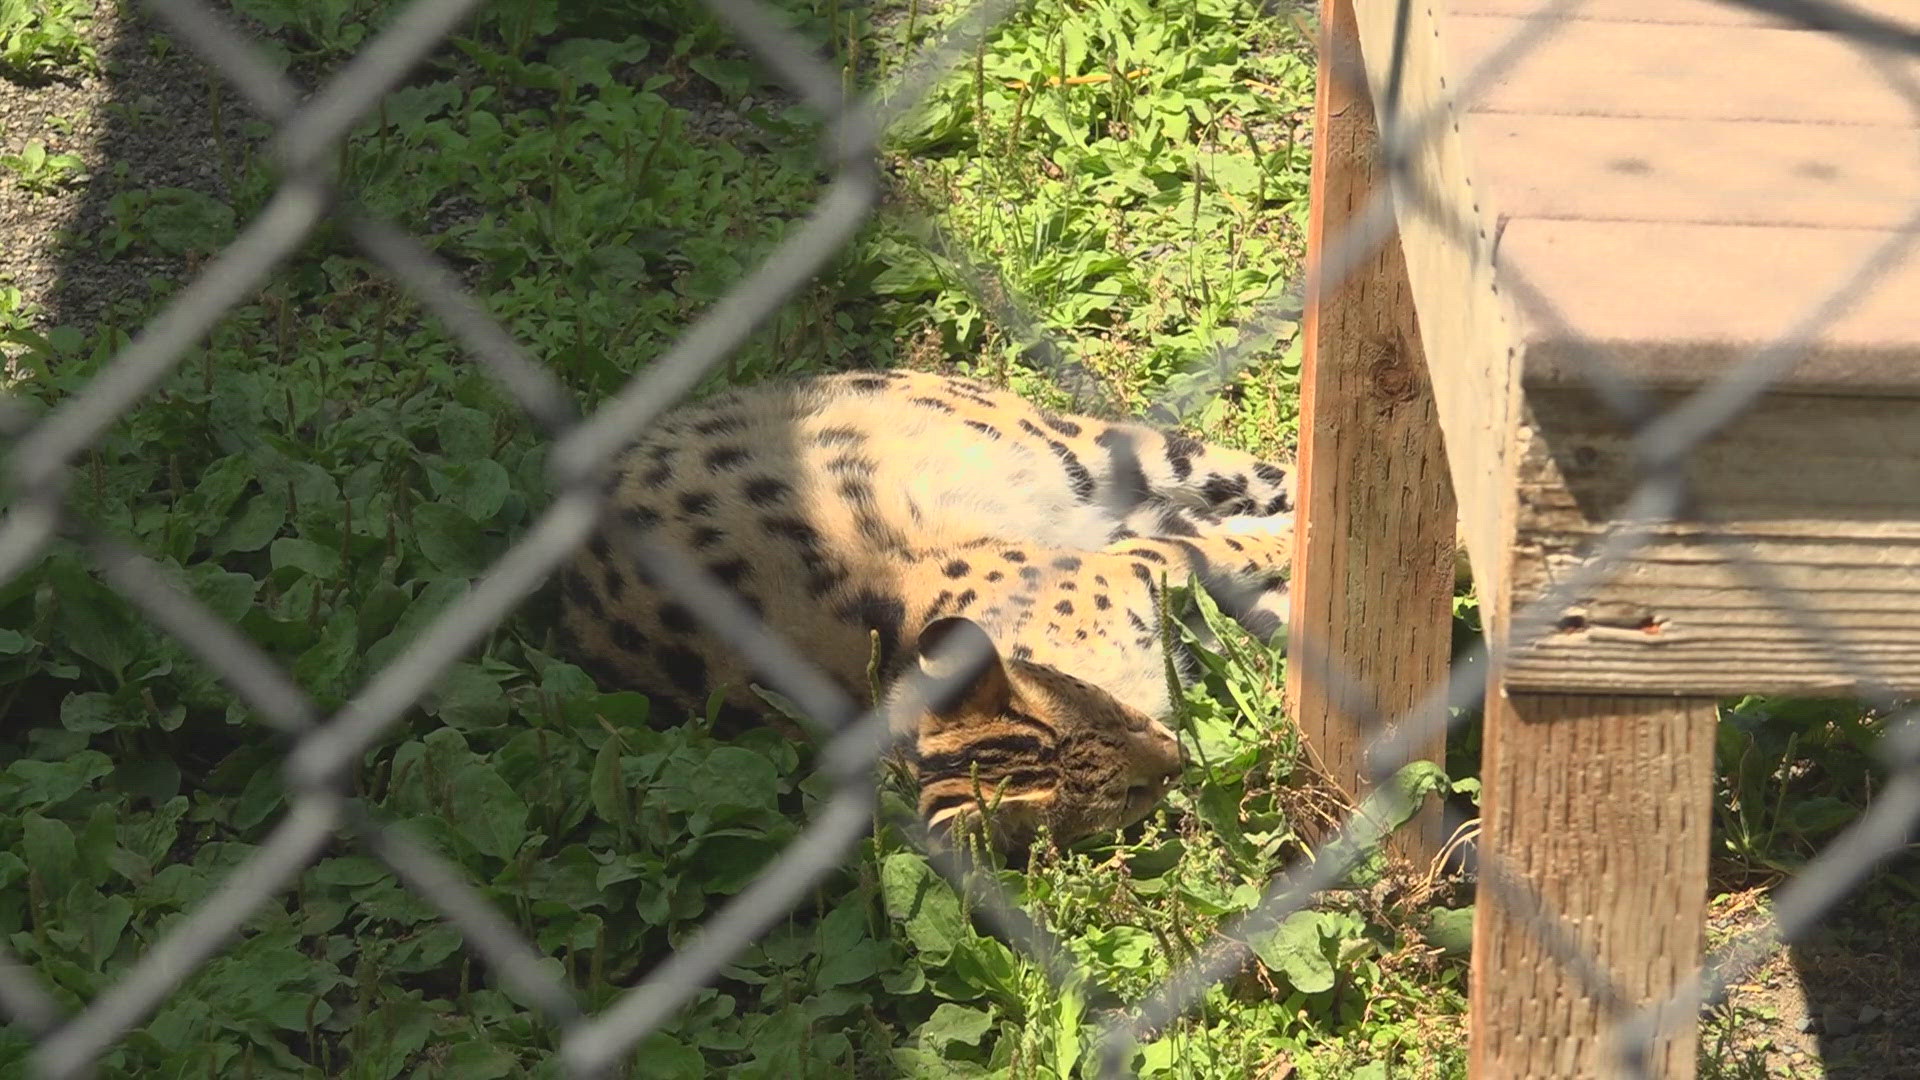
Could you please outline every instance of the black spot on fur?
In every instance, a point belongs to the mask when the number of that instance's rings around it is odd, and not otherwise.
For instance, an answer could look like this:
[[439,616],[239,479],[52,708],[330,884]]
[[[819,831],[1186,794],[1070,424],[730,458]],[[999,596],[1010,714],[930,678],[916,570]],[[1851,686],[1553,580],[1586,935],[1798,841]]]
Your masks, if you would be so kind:
[[1082,564],[1078,557],[1071,555],[1062,555],[1054,559],[1051,565],[1056,569],[1069,572],[1078,570]]
[[668,602],[660,607],[659,616],[662,626],[671,631],[683,634],[694,632],[697,628],[697,623],[691,611],[685,606],[677,602]]
[[889,384],[889,380],[883,377],[863,376],[848,379],[846,385],[853,389],[864,392],[878,392],[886,389]]
[[1096,594],[1094,598],[1095,607],[1099,610],[1104,611],[1111,609],[1111,602],[1109,598],[1106,594]]
[[818,430],[811,439],[815,444],[824,447],[858,445],[866,438],[860,430],[847,426],[831,426]]
[[1095,491],[1095,482],[1091,473],[1066,444],[1046,436],[1045,432],[1029,421],[1022,419],[1018,424],[1024,432],[1041,439],[1061,462],[1067,476],[1070,488],[1081,502],[1090,501]]
[[1046,426],[1068,437],[1077,437],[1082,432],[1080,425],[1064,417],[1042,410],[1041,415]]
[[1002,552],[1002,557],[1007,561],[1015,563],[1022,563],[1026,562],[1027,558],[1026,554],[1022,551],[1015,549],[1009,549]]
[[828,563],[817,568],[810,573],[806,586],[809,596],[819,599],[836,590],[848,578],[848,573],[844,567],[834,563]]
[[841,481],[837,489],[842,498],[850,503],[858,505],[867,505],[872,503],[874,496],[871,485],[860,479],[849,478]]
[[1283,486],[1287,477],[1284,470],[1265,462],[1261,462],[1254,465],[1253,470],[1255,476],[1264,482],[1276,486]]
[[711,526],[701,526],[694,531],[692,538],[692,543],[695,548],[704,550],[721,541],[724,537],[724,532],[718,528]]
[[1004,574],[999,570],[989,571],[984,578],[989,582],[998,582],[1004,578]]
[[878,468],[872,460],[854,454],[844,454],[831,459],[826,466],[828,471],[839,476],[849,476],[870,477]]
[[1263,516],[1273,516],[1291,508],[1287,495],[1282,494],[1276,496],[1263,507],[1259,513]]
[[947,577],[956,579],[963,577],[970,572],[970,566],[966,561],[956,558],[946,563],[943,568],[943,572]]
[[1075,581],[1071,580],[1063,580],[1058,583],[1058,587],[1063,591],[1073,592],[1077,590],[1077,585]]
[[605,619],[606,612],[599,597],[582,574],[577,569],[569,568],[563,577],[562,588],[568,600],[587,611],[596,619]]
[[626,587],[626,582],[617,565],[610,563],[605,567],[602,583],[609,601],[616,604],[620,602]]
[[705,692],[707,675],[705,661],[693,649],[678,645],[668,645],[658,649],[655,654],[656,659],[670,681],[683,692],[689,695],[701,695]]
[[957,411],[953,405],[941,399],[927,396],[918,396],[911,399],[913,403],[938,410],[951,415]]
[[1159,516],[1158,532],[1164,536],[1172,536],[1191,537],[1200,535],[1199,530],[1187,520],[1178,508],[1169,506],[1163,509]]
[[958,595],[955,602],[955,611],[964,612],[977,598],[976,590],[968,589]]
[[1192,458],[1205,452],[1203,445],[1190,437],[1177,432],[1164,433],[1166,461],[1176,481],[1185,481],[1192,471]]
[[1087,632],[1083,629],[1075,631],[1075,639],[1078,641],[1083,641],[1087,640],[1088,636]]
[[1031,648],[1023,644],[1012,646],[1011,652],[1012,658],[1016,660],[1026,661],[1031,659],[1032,655]]
[[706,454],[705,461],[709,469],[718,470],[730,468],[745,460],[748,456],[748,452],[745,448],[734,446],[715,447]]
[[1135,630],[1143,633],[1148,631],[1148,626],[1142,618],[1136,613],[1128,610],[1127,615],[1128,622]]
[[1010,602],[1016,607],[1024,609],[1028,609],[1034,607],[1034,600],[1032,596],[1021,594],[1023,595],[1015,595],[1010,598]]
[[977,420],[969,419],[964,421],[967,427],[974,429],[993,439],[1001,439],[1001,432],[993,425]]
[[1070,600],[1063,599],[1054,605],[1054,610],[1061,615],[1070,615],[1074,613],[1074,607]]
[[609,635],[615,646],[629,653],[638,653],[643,651],[646,643],[643,635],[632,622],[623,618],[614,618],[608,624]]
[[714,435],[745,430],[748,426],[746,419],[736,414],[720,414],[693,424],[693,431],[703,435]]
[[816,547],[819,539],[817,531],[810,525],[797,517],[787,516],[777,516],[763,519],[761,524],[765,531],[804,548]]
[[1106,586],[1109,584],[1104,575],[1095,574],[1093,579],[1095,583],[1102,586]]
[[1151,587],[1154,582],[1154,576],[1147,566],[1143,563],[1133,563],[1132,569],[1135,576]]
[[750,565],[746,559],[737,557],[732,559],[707,564],[707,568],[716,578],[730,586],[737,586],[750,571]]
[[1041,571],[1036,567],[1031,566],[1021,567],[1019,572],[1022,579],[1030,584],[1038,581],[1041,575]]
[[710,511],[715,501],[714,497],[711,493],[699,492],[689,492],[681,495],[679,501],[680,506],[687,514],[697,516],[704,515]]
[[646,530],[658,524],[662,516],[651,507],[634,504],[622,506],[618,514],[626,524],[638,530]]
[[1215,474],[1209,476],[1200,489],[1203,495],[1210,503],[1220,504],[1245,496],[1247,489],[1247,482],[1244,476],[1226,477]]
[[1232,537],[1222,537],[1222,542],[1231,550],[1238,552],[1244,551],[1244,546]]
[[672,476],[673,471],[671,466],[665,459],[656,461],[641,477],[642,484],[657,487],[668,481]]
[[611,555],[610,541],[603,533],[594,533],[588,541],[588,550],[595,559],[601,562],[610,561]]
[[1161,553],[1151,548],[1138,547],[1129,550],[1124,554],[1154,563],[1165,564],[1167,560]]
[[785,497],[791,490],[787,482],[771,477],[757,477],[746,481],[741,490],[749,502],[757,506],[765,506],[776,502]]

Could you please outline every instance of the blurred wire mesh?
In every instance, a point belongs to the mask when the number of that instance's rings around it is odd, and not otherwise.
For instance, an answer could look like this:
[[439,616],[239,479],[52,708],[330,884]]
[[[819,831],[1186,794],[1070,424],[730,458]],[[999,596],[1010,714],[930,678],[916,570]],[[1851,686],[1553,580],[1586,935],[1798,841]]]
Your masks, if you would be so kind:
[[[290,810],[253,857],[169,931],[125,977],[76,1016],[62,1016],[35,973],[0,950],[0,1010],[37,1039],[34,1064],[43,1077],[79,1077],[343,833],[355,839],[454,924],[499,979],[556,1026],[571,1075],[604,1076],[840,862],[871,824],[885,720],[858,707],[702,570],[675,552],[627,542],[716,631],[739,645],[828,740],[820,759],[836,790],[799,839],[705,925],[704,930],[598,1016],[588,1016],[530,943],[435,852],[373,821],[352,796],[347,768],[580,544],[600,518],[601,474],[616,451],[714,371],[837,253],[874,211],[882,191],[877,165],[880,138],[1012,8],[1009,0],[981,0],[889,84],[858,100],[844,96],[840,77],[757,0],[705,0],[764,64],[830,123],[821,151],[832,176],[806,223],[593,417],[576,418],[567,391],[488,316],[428,250],[337,188],[329,164],[351,127],[478,6],[479,0],[416,0],[325,87],[306,97],[200,0],[149,0],[168,28],[228,78],[256,110],[279,125],[273,148],[286,178],[264,212],[114,358],[88,388],[36,426],[6,410],[12,502],[0,527],[0,581],[21,573],[50,543],[80,544],[113,587],[208,664],[268,724],[289,739]],[[244,300],[328,215],[441,319],[470,354],[552,439],[553,505],[473,588],[329,719],[259,646],[168,581],[153,562],[97,534],[66,507],[71,463],[159,384],[230,307]],[[1533,605],[1531,618],[1549,618],[1643,539],[1650,524],[1679,517],[1686,504],[1685,456],[1757,397],[1819,331],[1905,256],[1920,224],[1917,217],[1780,338],[1661,416],[1595,345],[1583,365],[1600,399],[1637,428],[1643,477],[1626,513],[1579,573]],[[1162,1028],[1247,961],[1246,934],[1276,922],[1343,878],[1380,836],[1397,789],[1382,785],[1313,861],[1274,880],[1261,904],[1133,1007],[1107,1022],[1097,1058],[1105,1075],[1125,1075],[1135,1036]],[[1872,807],[1777,896],[1777,923],[1788,940],[1805,932],[1904,839],[1920,811],[1920,725],[1907,715],[1888,727],[1889,780]],[[1716,956],[1667,1001],[1633,1011],[1539,896],[1485,852],[1478,873],[1614,1015],[1628,1073],[1643,1076],[1658,1032],[1685,1022],[1753,956]],[[1841,5],[1807,0],[1726,0],[1848,37],[1871,63],[1920,50],[1920,35]],[[1376,781],[1392,775],[1423,740],[1410,724],[1446,724],[1482,699],[1484,682],[1456,674],[1405,718],[1357,717],[1380,731],[1368,767]],[[1405,114],[1393,100],[1379,102],[1383,159],[1396,173],[1400,214],[1442,214],[1408,165],[1447,117]],[[1348,274],[1392,234],[1396,208],[1383,187],[1346,235],[1326,238],[1320,272],[1330,282]],[[1551,37],[1581,0],[1547,5],[1455,87],[1462,101]],[[1006,896],[988,896],[983,911],[1059,980],[1070,976],[1070,961]],[[1303,281],[1209,366],[1218,388],[1253,360],[1267,319],[1292,315],[1316,282]],[[1519,280],[1514,299],[1538,318],[1566,328],[1547,296]],[[1784,611],[1818,631],[1794,596],[1748,568]],[[1920,110],[1920,94],[1890,73],[1888,79]],[[1873,671],[1855,664],[1858,686],[1878,686]],[[1311,657],[1319,642],[1293,640],[1292,652]],[[1364,85],[1364,74],[1342,67],[1334,75]],[[1059,348],[1029,351],[1063,365]],[[1441,221],[1464,243],[1466,223]],[[1017,309],[996,316],[1031,328]]]

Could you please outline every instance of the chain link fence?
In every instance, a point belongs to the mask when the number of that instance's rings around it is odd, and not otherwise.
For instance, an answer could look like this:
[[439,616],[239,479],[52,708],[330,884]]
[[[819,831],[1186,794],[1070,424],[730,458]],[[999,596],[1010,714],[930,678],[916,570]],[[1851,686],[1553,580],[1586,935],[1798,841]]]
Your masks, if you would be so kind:
[[[285,178],[264,211],[77,395],[40,423],[0,402],[13,498],[0,529],[0,581],[10,580],[55,542],[83,547],[112,586],[221,675],[262,720],[288,739],[289,810],[252,857],[176,925],[116,984],[76,1016],[63,1017],[33,972],[0,950],[0,1010],[37,1040],[33,1063],[45,1078],[79,1077],[343,834],[353,838],[452,923],[501,981],[561,1031],[561,1058],[572,1076],[605,1076],[850,853],[872,821],[885,717],[859,708],[692,561],[628,536],[631,552],[746,654],[820,729],[833,792],[799,838],[683,946],[599,1015],[588,1015],[528,941],[436,852],[372,820],[352,795],[349,767],[588,536],[599,520],[603,473],[613,455],[714,370],[847,243],[881,199],[880,138],[1012,8],[1008,0],[982,0],[876,94],[851,99],[812,48],[756,0],[705,0],[796,96],[830,120],[821,151],[831,178],[805,224],[595,415],[577,418],[568,392],[492,320],[426,248],[337,188],[331,165],[348,130],[477,7],[480,0],[416,0],[318,92],[306,97],[220,16],[195,0],[149,0],[169,30],[219,70],[277,130],[271,145]],[[90,529],[66,505],[74,460],[158,386],[230,307],[240,302],[329,215],[433,313],[551,440],[552,505],[476,584],[330,718],[255,643],[168,581],[154,562]],[[1643,474],[1627,509],[1590,561],[1514,620],[1515,633],[1549,620],[1645,539],[1650,524],[1684,516],[1687,456],[1780,378],[1814,337],[1905,258],[1920,226],[1920,207],[1903,228],[1780,338],[1664,413],[1593,344],[1582,363],[1600,400],[1634,428]],[[1135,1005],[1106,1023],[1095,1061],[1104,1076],[1124,1076],[1134,1035],[1163,1028],[1249,959],[1243,942],[1338,883],[1383,836],[1375,823],[1395,808],[1370,804],[1354,814],[1313,862],[1274,879],[1260,904]],[[1886,855],[1903,847],[1920,810],[1920,724],[1898,715],[1883,743],[1890,776],[1870,809],[1776,895],[1775,918],[1785,940],[1801,937]],[[1525,919],[1595,999],[1611,1007],[1630,1074],[1649,1075],[1648,1052],[1660,1032],[1694,1020],[1700,1007],[1757,957],[1716,955],[1667,1001],[1635,1011],[1540,897],[1489,853],[1480,854],[1478,879]],[[1841,33],[1920,116],[1920,90],[1890,58],[1920,53],[1920,33],[1839,4],[1807,0],[1727,0],[1801,26]],[[1450,220],[1409,164],[1446,121],[1445,110],[1410,116],[1389,99],[1379,103],[1383,159],[1396,175],[1399,213],[1435,217],[1463,243],[1471,226]],[[1449,724],[1482,701],[1484,681],[1465,663],[1401,724],[1379,716],[1369,772],[1388,779],[1427,736],[1414,725]],[[1551,37],[1581,0],[1547,5],[1454,88],[1464,102]],[[1383,187],[1345,236],[1327,238],[1320,274],[1334,281],[1371,255],[1392,232],[1395,210]],[[1060,980],[1072,972],[1067,954],[1005,896],[987,895],[981,912]],[[1820,634],[1820,620],[1733,547],[1731,562],[1807,631]],[[1512,277],[1514,302],[1576,339],[1546,294]],[[1251,345],[1219,355],[1213,368],[1222,384],[1253,358]],[[1868,661],[1842,656],[1862,688],[1884,685]],[[1251,321],[1293,314],[1297,299]],[[1384,784],[1373,798],[1392,802],[1396,788]],[[1293,641],[1296,659],[1318,643]]]

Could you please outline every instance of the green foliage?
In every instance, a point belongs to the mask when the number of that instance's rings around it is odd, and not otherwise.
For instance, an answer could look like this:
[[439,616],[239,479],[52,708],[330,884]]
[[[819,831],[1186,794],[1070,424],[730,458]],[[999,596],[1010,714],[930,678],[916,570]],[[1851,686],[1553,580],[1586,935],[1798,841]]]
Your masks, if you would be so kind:
[[89,0],[0,0],[0,77],[23,81],[39,81],[60,73],[60,69],[68,67],[92,67],[97,61],[97,50],[86,35],[92,16],[93,3]]
[[1720,792],[1716,802],[1716,831],[1722,850],[1747,872],[1792,873],[1859,815],[1879,783],[1880,765],[1874,752],[1887,718],[1852,701],[1747,697],[1724,709],[1716,737]]
[[49,153],[44,142],[38,139],[29,141],[18,153],[0,154],[0,167],[12,172],[21,187],[31,192],[42,193],[54,190],[75,177],[84,165],[79,157],[70,153]]

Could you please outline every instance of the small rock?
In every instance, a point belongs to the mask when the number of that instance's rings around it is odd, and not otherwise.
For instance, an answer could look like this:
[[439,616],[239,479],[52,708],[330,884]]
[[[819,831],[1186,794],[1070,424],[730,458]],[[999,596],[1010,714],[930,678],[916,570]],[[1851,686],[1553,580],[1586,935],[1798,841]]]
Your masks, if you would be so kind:
[[1862,1025],[1873,1024],[1884,1016],[1884,1011],[1874,1005],[1866,1005],[1861,1010],[1858,1017],[1858,1023]]
[[1802,1033],[1809,1033],[1813,1031],[1816,1025],[1816,1018],[1810,1014],[1801,1020],[1797,1026],[1797,1030]]

